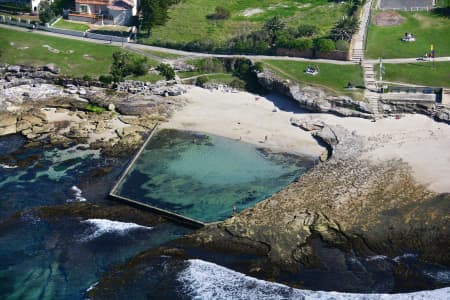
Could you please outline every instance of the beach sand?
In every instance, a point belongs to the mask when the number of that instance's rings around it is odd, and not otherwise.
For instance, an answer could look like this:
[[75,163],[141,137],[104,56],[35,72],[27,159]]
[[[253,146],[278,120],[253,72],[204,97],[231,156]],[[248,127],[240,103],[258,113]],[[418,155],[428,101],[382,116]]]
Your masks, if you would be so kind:
[[290,118],[302,111],[290,100],[280,96],[266,98],[245,92],[231,93],[225,93],[216,90],[212,91],[192,86],[186,86],[188,92],[181,97],[188,99],[188,104],[183,108],[175,113],[167,123],[161,124],[161,128],[166,128],[206,132],[253,144],[276,151],[314,156],[319,156],[325,149],[319,145],[311,135],[290,124]]
[[339,125],[364,137],[366,142],[365,150],[360,158],[376,162],[385,161],[391,159],[401,159],[410,165],[415,179],[435,192],[450,192],[450,181],[447,177],[450,173],[450,125],[436,122],[428,117],[421,115],[404,115],[400,119],[392,118],[385,118],[373,123],[369,120],[358,118],[343,118],[328,114],[316,114],[306,113],[299,109],[295,102],[281,96],[260,97],[246,92],[226,93],[217,90],[211,91],[195,87],[186,86],[188,91],[183,97],[188,100],[188,104],[180,110],[176,112],[168,122],[161,125],[161,128],[167,128],[205,132],[243,141],[276,151],[319,156],[324,150],[309,133],[291,125],[289,120],[293,117],[300,119],[321,121],[330,125]]

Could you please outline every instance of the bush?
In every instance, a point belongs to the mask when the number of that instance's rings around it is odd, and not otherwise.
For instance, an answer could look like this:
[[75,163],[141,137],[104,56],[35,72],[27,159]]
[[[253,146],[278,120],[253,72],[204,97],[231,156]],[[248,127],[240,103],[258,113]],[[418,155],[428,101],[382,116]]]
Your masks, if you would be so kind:
[[197,78],[195,84],[200,87],[204,87],[205,85],[209,80],[208,76],[201,76]]
[[215,9],[215,13],[211,14],[207,16],[208,19],[217,20],[222,20],[229,19],[231,15],[231,14],[229,10],[221,6],[217,6]]
[[112,83],[113,81],[113,77],[110,75],[100,75],[99,77],[99,81],[106,85],[108,85]]
[[87,104],[85,108],[87,111],[99,114],[105,111],[105,108],[101,107],[100,106],[89,103],[90,104]]
[[149,68],[148,63],[148,61],[146,57],[138,58],[140,57],[135,57],[128,63],[127,68],[128,69],[126,73],[128,74],[132,74],[136,76],[141,76],[147,74]]
[[91,81],[92,79],[89,75],[85,75],[82,77],[83,81]]
[[161,75],[165,76],[166,80],[173,80],[175,77],[175,72],[172,67],[168,64],[161,63],[158,67],[157,69],[160,73]]
[[256,62],[253,67],[254,71],[258,72],[259,73],[264,71],[264,66],[262,62]]
[[238,89],[244,89],[246,86],[246,82],[242,81],[244,80],[235,79],[233,80],[229,83],[229,85],[230,87]]
[[295,36],[298,38],[301,37],[311,37],[315,35],[319,32],[319,28],[313,25],[307,24],[302,24],[297,27],[297,28]]
[[337,50],[343,51],[347,51],[349,48],[349,42],[347,41],[341,40],[339,40],[335,42],[335,46]]
[[333,40],[329,39],[319,39],[315,41],[315,49],[321,52],[327,52],[335,50],[335,44]]

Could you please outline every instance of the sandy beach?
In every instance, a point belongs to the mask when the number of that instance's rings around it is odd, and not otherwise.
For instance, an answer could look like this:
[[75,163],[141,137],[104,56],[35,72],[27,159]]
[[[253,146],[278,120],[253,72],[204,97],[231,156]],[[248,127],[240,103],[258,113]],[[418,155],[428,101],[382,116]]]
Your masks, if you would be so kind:
[[313,156],[319,156],[324,150],[309,133],[298,129],[290,124],[290,118],[302,111],[293,102],[281,96],[265,98],[244,92],[232,93],[226,93],[216,90],[212,91],[192,86],[186,86],[188,92],[181,97],[188,99],[188,104],[182,109],[176,112],[168,122],[161,125],[161,128],[167,128],[205,132],[243,141],[276,151],[308,155]]
[[450,181],[447,177],[450,171],[450,126],[443,123],[437,123],[428,117],[420,115],[405,115],[398,119],[392,117],[379,120],[375,122],[359,118],[343,118],[327,114],[316,114],[306,113],[297,107],[293,101],[280,96],[259,97],[246,92],[226,93],[217,90],[211,91],[195,87],[187,87],[188,92],[183,97],[188,100],[188,104],[173,115],[169,122],[162,124],[161,128],[167,128],[207,132],[269,148],[276,151],[319,156],[324,150],[309,133],[291,125],[290,118],[320,121],[330,125],[339,125],[365,138],[366,145],[361,158],[376,162],[392,159],[401,159],[411,166],[414,177],[421,183],[426,185],[435,192],[450,192]]

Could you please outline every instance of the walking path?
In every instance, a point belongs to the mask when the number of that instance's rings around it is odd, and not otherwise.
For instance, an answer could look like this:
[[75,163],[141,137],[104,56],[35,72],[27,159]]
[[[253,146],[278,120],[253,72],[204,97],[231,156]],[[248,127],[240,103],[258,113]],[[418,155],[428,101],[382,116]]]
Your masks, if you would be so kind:
[[366,88],[364,91],[364,96],[367,100],[372,110],[375,119],[379,118],[380,113],[378,108],[379,104],[380,95],[378,92],[376,82],[376,74],[374,68],[374,63],[365,60],[364,54],[365,48],[365,43],[367,32],[367,27],[370,22],[370,12],[372,4],[372,0],[365,2],[363,7],[362,14],[360,21],[359,32],[354,36],[355,40],[353,50],[352,61],[356,63],[361,63],[363,69],[364,83]]

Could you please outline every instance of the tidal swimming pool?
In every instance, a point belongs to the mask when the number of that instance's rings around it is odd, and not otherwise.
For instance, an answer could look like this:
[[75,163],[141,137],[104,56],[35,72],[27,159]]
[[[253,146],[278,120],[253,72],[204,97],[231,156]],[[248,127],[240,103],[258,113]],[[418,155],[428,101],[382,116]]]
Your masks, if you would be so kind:
[[251,206],[277,192],[295,180],[313,165],[313,158],[282,153],[274,153],[253,145],[215,135],[166,129],[158,132],[154,135],[113,193],[120,196],[205,223],[224,220],[232,215],[233,211],[238,212]]

